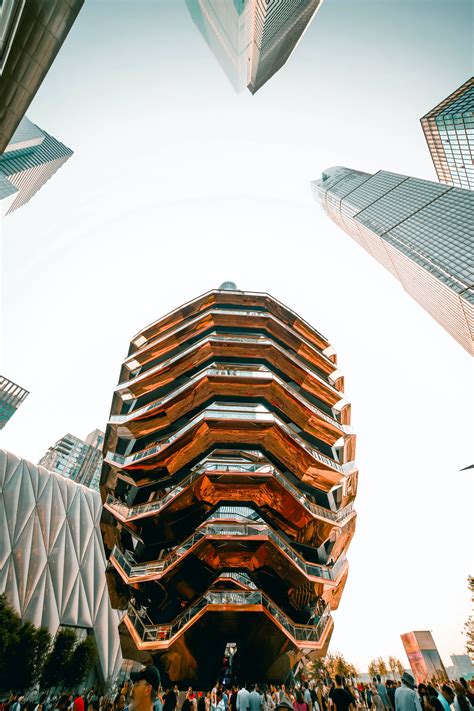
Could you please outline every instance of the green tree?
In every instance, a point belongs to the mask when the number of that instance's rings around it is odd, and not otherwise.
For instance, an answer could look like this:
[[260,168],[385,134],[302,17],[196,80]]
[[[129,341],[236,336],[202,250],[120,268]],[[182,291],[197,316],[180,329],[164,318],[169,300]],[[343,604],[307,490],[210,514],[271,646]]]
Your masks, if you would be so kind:
[[346,678],[356,677],[358,673],[354,665],[346,661],[342,653],[338,652],[326,654],[325,663],[327,670],[332,678],[337,674],[338,674]]
[[45,663],[41,679],[41,687],[47,689],[64,685],[67,672],[76,642],[76,636],[73,630],[67,629],[63,629],[57,632],[54,643]]
[[43,628],[37,629],[34,625],[29,622],[25,622],[20,628],[17,643],[11,651],[11,655],[8,661],[10,679],[12,688],[18,690],[26,690],[32,687],[39,681],[51,644],[51,637],[48,631]]
[[93,636],[89,635],[81,642],[76,645],[72,653],[68,664],[65,670],[64,679],[64,683],[67,688],[72,690],[77,688],[90,672],[95,664],[97,656],[97,650],[95,641]]
[[[472,661],[474,661],[474,617],[470,616],[466,622],[464,626],[467,639],[466,640],[466,650]],[[471,595],[471,602],[474,603],[474,577],[469,575],[468,580],[468,584]]]
[[21,625],[20,618],[8,603],[5,595],[0,595],[0,690],[5,691],[11,690],[12,686],[10,676],[9,661],[18,642]]
[[327,668],[326,663],[324,658],[320,658],[312,661],[308,666],[308,676],[318,682],[322,681],[328,677],[329,675]]

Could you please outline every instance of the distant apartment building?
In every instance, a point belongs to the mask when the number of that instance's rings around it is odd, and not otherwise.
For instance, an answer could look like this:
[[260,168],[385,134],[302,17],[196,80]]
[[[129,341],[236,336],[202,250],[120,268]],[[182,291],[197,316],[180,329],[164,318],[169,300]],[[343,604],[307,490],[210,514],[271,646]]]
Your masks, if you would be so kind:
[[0,376],[0,429],[3,429],[6,424],[29,394],[29,392],[20,386],[3,376]]
[[253,94],[265,84],[287,61],[316,12],[322,4],[321,0],[241,0],[185,0],[192,18],[209,47],[218,60],[235,89],[239,91],[247,87]]
[[474,77],[472,77],[421,118],[421,123],[438,177],[440,182],[459,187],[474,190]]
[[41,459],[38,464],[49,470],[61,475],[78,483],[96,490],[99,490],[100,474],[102,463],[102,450],[104,438],[104,433],[96,429],[88,435],[85,441],[69,433],[56,442]]
[[339,166],[324,171],[322,178],[311,183],[314,196],[328,216],[391,273],[414,299],[470,353],[474,354],[474,283],[472,263],[472,226],[474,210],[474,195],[472,191],[384,171],[371,174]]
[[447,671],[451,671],[450,678],[457,679],[462,677],[469,680],[474,678],[474,666],[468,654],[451,654],[452,667]]
[[1,0],[0,5],[0,155],[5,150],[18,126],[45,77],[68,34],[85,0]]
[[26,204],[34,195],[71,156],[73,151],[38,127],[25,117],[21,122],[7,147],[0,157],[0,203],[2,214],[8,214]]
[[435,680],[439,682],[448,680],[447,673],[438,651],[432,635],[430,631],[415,631],[400,635],[409,661],[411,669],[417,683],[424,683]]

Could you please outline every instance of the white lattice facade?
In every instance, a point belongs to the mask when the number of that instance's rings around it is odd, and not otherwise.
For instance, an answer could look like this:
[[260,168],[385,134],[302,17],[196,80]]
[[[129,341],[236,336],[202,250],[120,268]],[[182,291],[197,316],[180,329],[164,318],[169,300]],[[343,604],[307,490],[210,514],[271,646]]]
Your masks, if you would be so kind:
[[110,684],[118,674],[122,661],[118,630],[119,614],[111,608],[105,574],[106,562],[99,525],[102,507],[99,493],[0,449],[0,593],[6,593],[8,599],[21,616],[36,625],[47,627],[53,635],[61,624],[94,631],[101,671],[106,683]]

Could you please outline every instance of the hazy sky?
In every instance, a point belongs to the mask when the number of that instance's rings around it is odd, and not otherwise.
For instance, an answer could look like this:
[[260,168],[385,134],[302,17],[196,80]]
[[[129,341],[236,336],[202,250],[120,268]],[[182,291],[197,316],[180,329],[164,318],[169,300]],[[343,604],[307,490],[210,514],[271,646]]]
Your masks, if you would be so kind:
[[84,437],[96,427],[105,428],[113,391],[131,337],[142,327],[186,301],[231,278],[242,289],[266,291],[289,306],[328,337],[337,350],[358,437],[357,461],[360,468],[357,533],[349,550],[350,574],[335,621],[331,650],[340,650],[363,671],[373,656],[395,654],[407,665],[399,634],[414,629],[431,629],[446,664],[450,653],[464,652],[463,624],[470,611],[467,577],[473,565],[472,471],[458,471],[472,461],[472,372],[470,356],[404,292],[395,279],[325,216],[310,196],[309,181],[337,163],[369,172],[381,169],[437,180],[418,119],[472,74],[472,5],[460,0],[327,0],[286,66],[253,97],[247,92],[237,95],[191,20],[183,0],[126,2],[88,0],[27,115],[75,151],[74,156],[28,205],[5,220],[3,234],[3,356],[1,372],[32,392],[1,435],[0,445],[35,462],[66,431]]

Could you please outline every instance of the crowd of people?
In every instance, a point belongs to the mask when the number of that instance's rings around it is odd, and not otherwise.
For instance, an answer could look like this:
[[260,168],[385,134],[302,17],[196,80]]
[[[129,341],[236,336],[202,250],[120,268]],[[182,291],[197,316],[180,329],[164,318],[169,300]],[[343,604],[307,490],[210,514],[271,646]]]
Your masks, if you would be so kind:
[[399,681],[388,680],[383,682],[380,676],[373,678],[371,683],[366,684],[346,679],[336,673],[334,680],[328,679],[318,682],[304,681],[290,685],[242,684],[238,685],[216,682],[212,689],[205,691],[195,691],[191,686],[186,690],[180,690],[177,684],[163,690],[158,670],[153,665],[133,674],[114,697],[98,696],[92,688],[86,695],[76,694],[63,694],[54,698],[44,694],[34,702],[14,694],[0,703],[0,711],[288,711],[474,711],[474,686],[462,678],[448,683],[416,684],[412,675],[405,672]]

